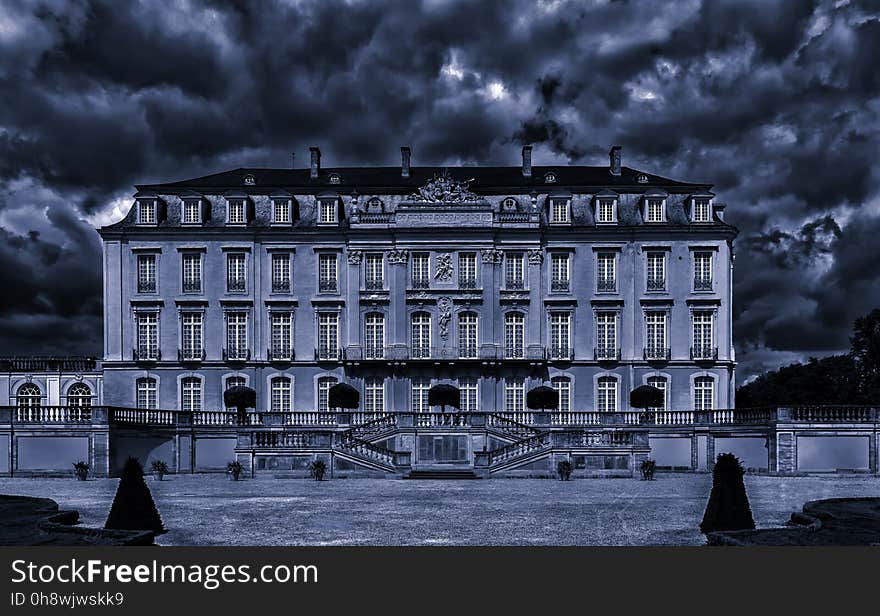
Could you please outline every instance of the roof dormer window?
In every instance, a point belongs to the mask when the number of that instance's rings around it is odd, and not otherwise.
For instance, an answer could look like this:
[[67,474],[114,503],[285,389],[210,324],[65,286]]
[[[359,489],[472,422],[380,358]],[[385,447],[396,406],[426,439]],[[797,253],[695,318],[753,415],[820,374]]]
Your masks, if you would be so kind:
[[244,198],[230,198],[228,201],[228,209],[227,224],[246,224],[246,204]]
[[272,222],[276,224],[289,224],[291,221],[291,203],[290,199],[276,198],[273,201],[273,215]]
[[645,174],[639,174],[637,177],[637,182],[641,184],[645,184],[648,183],[649,179],[647,175]]
[[570,211],[570,200],[567,198],[551,198],[549,210],[550,216],[548,221],[552,224],[570,224],[571,220]]
[[712,221],[711,204],[711,197],[694,197],[691,201],[691,221],[697,223],[708,223]]
[[329,183],[331,184],[335,184],[337,185],[341,183],[341,178],[339,174],[334,172],[329,175]]
[[596,210],[596,222],[599,224],[612,224],[617,222],[617,198],[612,198],[605,197],[597,199]]
[[555,172],[547,172],[544,177],[545,184],[546,183],[556,183],[557,181],[557,176]]
[[328,199],[319,199],[319,224],[335,224],[338,222],[337,205],[336,199]]
[[250,174],[248,174],[244,176],[243,181],[244,185],[249,186],[254,186],[256,182],[254,176]]
[[201,201],[198,199],[184,199],[182,206],[182,224],[197,224],[201,223]]
[[153,199],[138,200],[138,224],[151,225],[155,225],[157,222],[157,208],[156,201]]
[[517,202],[513,197],[509,197],[502,200],[502,211],[507,212],[515,212],[517,209]]
[[665,200],[663,197],[656,196],[652,197],[647,197],[645,200],[644,219],[646,223],[662,223],[666,221],[665,210]]

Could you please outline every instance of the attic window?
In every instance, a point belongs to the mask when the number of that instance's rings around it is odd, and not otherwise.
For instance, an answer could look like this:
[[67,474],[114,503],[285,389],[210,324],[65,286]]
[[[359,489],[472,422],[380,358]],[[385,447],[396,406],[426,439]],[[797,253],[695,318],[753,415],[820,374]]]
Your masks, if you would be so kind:
[[502,211],[515,211],[517,207],[517,201],[513,198],[509,197],[502,200]]
[[156,224],[157,220],[156,213],[156,201],[151,199],[149,200],[142,200],[138,201],[138,224]]
[[545,183],[556,183],[557,179],[556,173],[552,172],[547,172],[544,177]]
[[277,198],[273,200],[273,222],[277,224],[286,224],[291,222],[291,204],[289,199]]
[[243,181],[244,185],[251,186],[255,185],[255,179],[253,175],[249,174],[245,175]]
[[374,197],[369,199],[366,205],[366,210],[369,212],[376,211],[381,212],[384,208],[382,201],[378,197]]
[[641,184],[649,183],[648,182],[648,176],[644,174],[639,174],[637,177],[637,182]]
[[245,200],[241,198],[228,199],[228,213],[227,222],[230,224],[246,224],[246,211]]
[[340,184],[341,179],[339,174],[337,173],[331,173],[329,176],[329,182],[332,184]]

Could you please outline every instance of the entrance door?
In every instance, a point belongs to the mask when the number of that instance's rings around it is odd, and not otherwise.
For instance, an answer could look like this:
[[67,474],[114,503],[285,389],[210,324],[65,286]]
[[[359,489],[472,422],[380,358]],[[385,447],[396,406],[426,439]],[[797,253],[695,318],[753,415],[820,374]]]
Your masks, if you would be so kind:
[[465,464],[469,463],[468,439],[467,435],[418,435],[418,463],[425,464]]

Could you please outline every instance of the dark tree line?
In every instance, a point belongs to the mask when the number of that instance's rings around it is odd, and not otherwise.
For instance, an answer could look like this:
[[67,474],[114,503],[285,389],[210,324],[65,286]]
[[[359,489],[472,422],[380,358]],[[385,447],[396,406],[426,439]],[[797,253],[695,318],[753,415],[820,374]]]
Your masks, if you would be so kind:
[[808,404],[880,404],[880,309],[875,309],[869,314],[856,320],[850,341],[851,347],[849,353],[820,359],[812,358],[806,363],[797,363],[766,373],[736,390],[736,406],[742,408],[765,406]]

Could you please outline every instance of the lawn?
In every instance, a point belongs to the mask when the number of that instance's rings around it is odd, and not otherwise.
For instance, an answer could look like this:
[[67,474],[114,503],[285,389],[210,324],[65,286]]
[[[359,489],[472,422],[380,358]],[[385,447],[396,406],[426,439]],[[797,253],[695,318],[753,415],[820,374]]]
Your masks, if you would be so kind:
[[[565,482],[543,479],[499,479],[472,481],[415,481],[384,479],[347,479],[318,482],[302,479],[261,478],[233,483],[220,474],[170,476],[161,482],[147,480],[169,532],[158,539],[161,545],[699,545],[705,543],[697,529],[711,485],[711,475],[659,474],[654,482],[625,479],[582,479]],[[758,527],[780,526],[808,500],[845,496],[880,496],[880,477],[790,477],[746,476],[746,486]],[[116,489],[117,479],[96,480],[0,478],[0,493],[50,497],[63,508],[79,509],[84,525],[102,526]]]

